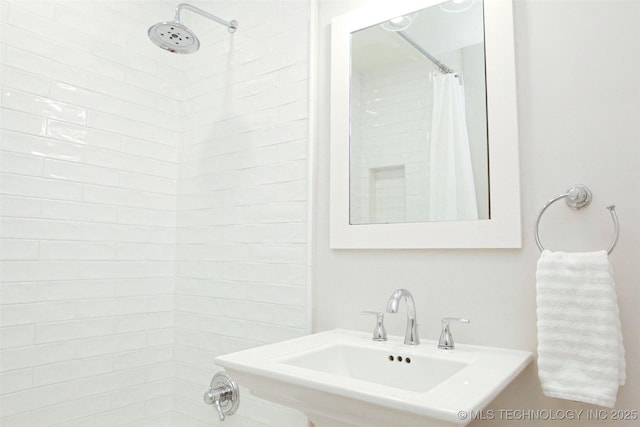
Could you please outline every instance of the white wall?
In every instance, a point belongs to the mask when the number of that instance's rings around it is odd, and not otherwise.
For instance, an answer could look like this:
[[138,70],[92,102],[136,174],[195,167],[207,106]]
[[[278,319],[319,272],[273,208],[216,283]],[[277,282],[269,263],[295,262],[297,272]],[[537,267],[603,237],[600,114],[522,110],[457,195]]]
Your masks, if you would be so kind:
[[0,424],[4,426],[64,426],[168,425],[166,415],[171,409],[176,186],[179,117],[173,113],[180,106],[173,78],[179,70],[149,44],[145,33],[149,23],[159,19],[153,3],[115,2],[66,2],[2,1],[2,213],[1,362],[2,400]]
[[[584,212],[571,212],[560,204],[545,215],[541,236],[548,248],[574,251],[606,248],[612,235],[612,226],[605,205],[616,203],[622,229],[620,242],[610,258],[614,268],[627,354],[627,384],[619,391],[617,408],[635,410],[640,392],[639,344],[635,338],[640,318],[637,306],[640,301],[637,261],[640,257],[640,202],[633,195],[640,177],[640,88],[637,77],[640,70],[640,3],[633,1],[515,1],[515,30],[516,40],[524,243],[522,250],[329,250],[328,144],[329,114],[329,25],[331,17],[352,10],[364,2],[320,2],[320,86],[317,155],[318,164],[315,227],[314,331],[320,331],[338,327],[369,331],[373,326],[370,319],[359,315],[360,310],[384,310],[388,295],[400,286],[411,290],[416,301],[422,339],[438,339],[442,315],[467,316],[473,323],[454,328],[457,341],[536,351],[535,264],[539,253],[532,236],[533,222],[543,204],[575,183],[586,183],[594,192],[593,204]],[[594,407],[542,397],[534,365],[492,403],[493,409],[562,409]],[[399,316],[386,315],[387,331],[394,336],[403,334],[405,319],[402,307]],[[580,425],[617,425],[616,421],[581,421]]]

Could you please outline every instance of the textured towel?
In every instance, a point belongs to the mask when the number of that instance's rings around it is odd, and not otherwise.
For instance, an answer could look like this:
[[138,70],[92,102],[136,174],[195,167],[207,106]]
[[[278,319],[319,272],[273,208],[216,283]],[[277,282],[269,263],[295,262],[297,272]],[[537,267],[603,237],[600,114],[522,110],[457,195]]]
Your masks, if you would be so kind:
[[624,353],[617,301],[611,270],[606,251],[579,253],[552,252],[544,250],[538,262],[536,276],[537,286],[538,368],[538,372],[544,394],[548,396],[584,402],[609,407],[614,407],[619,385],[623,385],[626,379]]

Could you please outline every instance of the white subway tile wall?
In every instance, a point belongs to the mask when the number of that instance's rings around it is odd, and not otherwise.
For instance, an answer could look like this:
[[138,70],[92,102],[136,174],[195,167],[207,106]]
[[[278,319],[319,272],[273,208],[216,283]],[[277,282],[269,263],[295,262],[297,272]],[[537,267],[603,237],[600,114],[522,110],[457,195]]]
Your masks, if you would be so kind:
[[[214,426],[218,423],[211,409],[200,403],[205,384],[218,369],[213,362],[214,356],[305,334],[306,238],[307,138],[309,3],[302,1],[247,1],[238,2],[194,3],[226,19],[237,19],[241,25],[233,37],[223,28],[195,19],[187,24],[200,36],[202,54],[186,56],[181,151],[178,184],[176,313],[175,357],[177,371],[175,383],[175,410],[179,426]],[[229,419],[229,426],[306,426],[303,414],[252,397],[244,388],[239,414]]]
[[[150,44],[145,31],[151,24],[172,19],[176,1],[52,1],[2,0],[0,9],[2,68],[1,224],[0,351],[0,424],[4,427],[164,426],[197,427],[218,425],[216,413],[200,400],[213,374],[220,369],[212,363],[216,355],[301,335],[305,332],[308,60],[308,1],[197,1],[191,3],[226,19],[239,19],[241,28],[232,36],[222,27],[185,10],[182,20],[199,35],[202,45],[197,55],[172,55]],[[257,399],[244,390],[239,414],[227,420],[229,426],[305,426],[305,418],[300,413]]]
[[[145,28],[161,19],[162,2],[88,1],[3,1],[1,10],[2,74],[1,234],[2,280],[0,291],[0,382],[0,425],[5,426],[170,426],[172,421],[174,373],[175,235],[181,97],[179,93],[181,62],[148,45]],[[167,1],[164,11],[170,13],[172,7]]]

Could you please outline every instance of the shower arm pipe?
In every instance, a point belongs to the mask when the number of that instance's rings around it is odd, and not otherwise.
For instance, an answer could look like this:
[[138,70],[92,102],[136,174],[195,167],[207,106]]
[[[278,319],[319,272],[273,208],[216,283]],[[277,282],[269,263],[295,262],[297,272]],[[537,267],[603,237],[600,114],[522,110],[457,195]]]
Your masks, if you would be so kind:
[[238,22],[236,20],[228,21],[222,19],[216,16],[196,7],[186,3],[181,3],[176,7],[174,21],[181,24],[180,13],[182,9],[189,10],[216,22],[227,27],[229,32],[234,33],[238,26]]
[[434,57],[427,51],[423,48],[410,37],[402,31],[396,31],[397,34],[413,47],[435,65],[442,73],[447,74],[455,74],[455,70],[454,70],[441,62]]

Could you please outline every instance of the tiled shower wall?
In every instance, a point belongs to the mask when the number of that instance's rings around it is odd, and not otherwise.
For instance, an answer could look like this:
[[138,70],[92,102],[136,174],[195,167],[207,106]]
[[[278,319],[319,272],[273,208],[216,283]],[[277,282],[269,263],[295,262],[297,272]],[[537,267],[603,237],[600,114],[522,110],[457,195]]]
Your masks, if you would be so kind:
[[167,426],[172,405],[174,292],[177,155],[180,131],[179,67],[146,40],[146,27],[161,19],[153,3],[90,1],[20,1],[2,1],[2,205],[1,362],[2,399],[0,424],[4,427],[51,426]]
[[[197,2],[193,4],[227,19],[239,19],[241,29],[231,37],[224,28],[184,11],[182,20],[197,31],[203,46],[195,56],[172,55],[153,46],[145,36],[149,24],[172,19],[175,2],[101,1],[38,2],[26,0],[2,1],[2,94],[2,265],[0,353],[1,426],[195,426],[218,425],[214,411],[202,404],[202,395],[214,371],[214,355],[299,335],[305,332],[308,38],[308,1]],[[227,425],[305,425],[302,415],[253,398],[243,389],[243,404]]]
[[[210,30],[210,22],[193,20],[193,25],[202,42],[201,54],[185,57],[183,134],[178,191],[178,275],[176,284],[175,347],[177,365],[176,396],[177,426],[212,426],[218,423],[212,409],[201,404],[201,397],[212,375],[220,369],[214,365],[213,358],[217,355],[305,334],[306,237],[308,60],[309,4],[303,1],[243,1],[239,2],[215,2],[215,10],[225,19],[240,20],[240,29],[231,37],[223,26]],[[253,398],[243,389],[239,416],[229,418],[229,426],[306,426],[301,414]],[[207,2],[195,3],[204,8]]]

